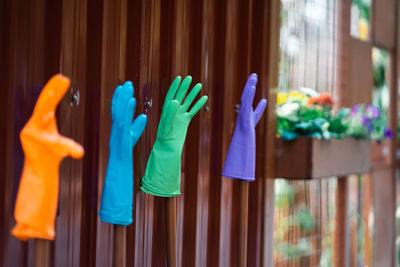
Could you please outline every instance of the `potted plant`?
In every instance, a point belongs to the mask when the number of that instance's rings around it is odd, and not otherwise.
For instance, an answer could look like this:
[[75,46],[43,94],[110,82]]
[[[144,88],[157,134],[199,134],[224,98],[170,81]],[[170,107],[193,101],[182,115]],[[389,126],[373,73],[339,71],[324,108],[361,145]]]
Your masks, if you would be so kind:
[[356,105],[352,108],[343,108],[335,112],[331,109],[334,103],[332,97],[327,93],[319,94],[310,88],[302,88],[298,91],[278,94],[277,117],[277,139],[275,143],[275,177],[294,179],[309,179],[334,176],[341,176],[360,173],[366,173],[370,171],[371,140],[379,141],[392,136],[392,131],[386,127],[386,119],[378,108],[365,104]]

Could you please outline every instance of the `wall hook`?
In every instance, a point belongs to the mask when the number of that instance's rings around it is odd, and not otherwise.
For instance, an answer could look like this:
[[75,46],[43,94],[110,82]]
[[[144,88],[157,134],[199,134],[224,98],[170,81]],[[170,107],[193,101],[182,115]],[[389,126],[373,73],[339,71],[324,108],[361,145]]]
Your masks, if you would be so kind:
[[147,101],[144,103],[146,108],[148,108],[152,107],[152,99],[149,100],[151,101]]
[[77,106],[79,105],[80,97],[79,91],[78,91],[72,95],[71,100],[71,106],[75,105]]
[[234,109],[236,113],[239,113],[240,108],[240,104],[235,104]]

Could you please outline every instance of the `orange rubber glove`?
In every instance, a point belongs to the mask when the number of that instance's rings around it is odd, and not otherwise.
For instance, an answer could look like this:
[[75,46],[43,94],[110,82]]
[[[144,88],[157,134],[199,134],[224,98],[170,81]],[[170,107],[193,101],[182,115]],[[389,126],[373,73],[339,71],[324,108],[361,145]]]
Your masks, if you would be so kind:
[[82,146],[69,139],[62,136],[58,133],[55,115],[55,111],[58,104],[68,89],[70,85],[69,79],[61,75],[56,75],[51,78],[42,91],[39,97],[31,117],[20,133],[21,142],[25,156],[24,166],[18,192],[14,213],[17,224],[12,231],[12,234],[23,241],[33,238],[48,239],[53,240],[55,235],[55,220],[58,203],[59,177],[59,165],[63,158],[69,155],[75,158],[79,158],[83,156],[84,152]]

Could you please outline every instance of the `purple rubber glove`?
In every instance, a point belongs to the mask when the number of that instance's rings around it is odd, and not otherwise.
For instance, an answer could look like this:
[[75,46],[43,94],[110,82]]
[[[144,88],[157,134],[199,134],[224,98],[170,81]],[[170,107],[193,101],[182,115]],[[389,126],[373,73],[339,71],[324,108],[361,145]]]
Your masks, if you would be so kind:
[[255,93],[255,86],[257,82],[257,74],[253,73],[248,79],[241,98],[241,103],[239,112],[234,133],[226,159],[222,175],[231,178],[241,179],[247,181],[255,181],[255,157],[256,151],[255,128],[263,113],[266,107],[267,102],[266,98],[261,100],[254,111],[252,106]]

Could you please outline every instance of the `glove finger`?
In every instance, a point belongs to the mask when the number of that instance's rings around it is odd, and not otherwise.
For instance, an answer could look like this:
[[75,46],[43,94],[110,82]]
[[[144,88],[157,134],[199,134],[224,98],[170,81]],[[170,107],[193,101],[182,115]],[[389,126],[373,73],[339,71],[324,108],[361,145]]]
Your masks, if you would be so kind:
[[181,82],[181,77],[179,76],[177,76],[172,83],[167,93],[164,104],[164,108],[166,105],[166,104],[173,100]]
[[60,101],[70,86],[70,82],[68,78],[62,75],[58,74],[52,77],[46,84],[41,93],[35,106],[34,113],[33,115],[36,117],[41,118],[50,112],[55,112],[57,106]]
[[125,89],[126,95],[130,98],[132,98],[134,94],[134,87],[132,82],[130,81],[126,81],[123,86]]
[[183,105],[183,108],[185,112],[187,111],[191,104],[194,100],[202,88],[202,86],[199,82],[198,84],[196,84],[186,98]]
[[249,109],[252,110],[253,101],[254,101],[255,92],[256,88],[253,86],[251,86],[247,92],[247,93],[244,98],[242,103],[241,104],[241,108]]
[[115,109],[114,120],[119,121],[121,121],[122,114],[124,114],[123,109],[123,102],[125,91],[124,87],[121,85],[120,85],[116,87],[117,95],[115,101]]
[[255,124],[256,126],[259,121],[265,110],[267,104],[267,100],[266,99],[262,99],[258,104],[254,112],[255,118]]
[[[121,96],[120,94],[119,99],[117,109],[118,110],[117,115],[119,121],[124,122],[127,117],[127,112],[129,109],[130,102],[133,97],[133,93],[134,89],[133,88],[133,84],[129,81],[128,81],[123,84],[121,91]],[[129,124],[129,126],[133,118],[133,113],[132,115]],[[136,101],[135,99],[135,103],[136,105]]]
[[[172,83],[169,89],[165,98],[162,112],[160,120],[161,121],[163,121],[168,111],[169,105],[174,98],[177,90],[178,89],[181,82],[181,77],[179,76],[177,76]],[[163,122],[159,122],[161,123]]]
[[181,104],[185,96],[192,81],[192,77],[191,76],[187,76],[183,81],[179,88],[175,98],[175,100],[177,100],[179,104]]
[[117,86],[114,92],[112,99],[111,106],[111,110],[112,120],[114,121],[116,117],[118,103],[118,99],[121,92],[121,86]]
[[147,116],[144,114],[142,114],[138,116],[132,124],[131,127],[131,134],[132,146],[136,146],[135,145],[142,134],[147,123]]
[[244,98],[247,98],[245,97],[248,93],[248,92],[251,88],[253,86],[255,87],[257,83],[257,74],[254,73],[249,76],[249,77],[244,88],[244,90],[242,94],[241,101],[243,104],[244,102]]
[[207,96],[202,96],[192,108],[189,113],[189,114],[192,119],[203,106],[206,102],[207,102],[208,98]]
[[169,134],[172,128],[173,124],[173,119],[174,119],[179,107],[180,106],[178,101],[176,100],[172,100],[169,105],[167,113],[162,123],[163,123],[162,135],[165,136]]
[[129,101],[128,108],[126,114],[126,121],[128,125],[130,125],[133,119],[135,111],[136,105],[136,100],[135,98],[131,98]]
[[63,137],[61,136],[58,141],[59,146],[60,144],[60,148],[65,154],[69,155],[74,158],[81,158],[84,154],[84,150],[82,146],[76,142],[69,138]]

